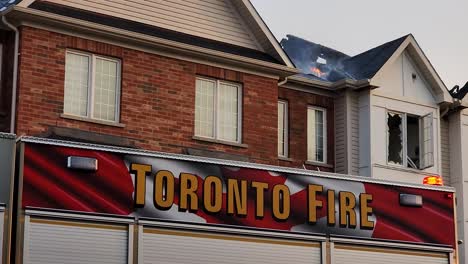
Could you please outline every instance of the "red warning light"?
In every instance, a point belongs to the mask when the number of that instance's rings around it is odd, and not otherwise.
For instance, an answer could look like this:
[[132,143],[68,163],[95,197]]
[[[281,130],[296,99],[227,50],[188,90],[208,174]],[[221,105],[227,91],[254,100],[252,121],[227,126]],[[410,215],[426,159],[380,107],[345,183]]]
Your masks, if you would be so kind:
[[423,184],[427,185],[442,186],[443,186],[443,179],[439,176],[427,176],[429,177],[425,177],[423,181]]

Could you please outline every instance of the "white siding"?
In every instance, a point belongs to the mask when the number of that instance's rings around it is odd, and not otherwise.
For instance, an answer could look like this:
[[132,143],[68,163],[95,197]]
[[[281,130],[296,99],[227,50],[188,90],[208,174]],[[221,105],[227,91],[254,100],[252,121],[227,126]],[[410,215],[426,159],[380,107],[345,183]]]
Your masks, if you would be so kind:
[[177,264],[183,263],[200,264],[236,264],[240,263],[247,264],[267,263],[272,264],[278,263],[313,264],[317,264],[321,263],[321,249],[319,243],[309,242],[296,242],[289,240],[273,240],[230,235],[226,236],[216,235],[212,233],[201,233],[172,231],[152,229],[145,229],[143,232],[142,246],[139,253],[142,259],[144,264],[154,263]]
[[142,1],[136,0],[50,0],[48,1],[102,14],[119,17],[125,19],[172,30],[188,34],[224,42],[253,49],[262,50],[257,43],[250,30],[242,20],[239,14],[229,1],[221,0],[146,0]]
[[349,164],[350,170],[347,174],[359,175],[360,145],[359,138],[360,129],[359,120],[359,94],[356,92],[350,92],[349,101],[349,114],[348,116],[350,124],[350,143],[349,141],[350,152],[349,150],[350,155],[349,159],[350,165]]
[[347,143],[347,129],[346,106],[347,108],[346,99],[346,93],[340,93],[335,102],[335,169],[337,173],[348,174],[348,166]]
[[441,130],[440,128],[441,140],[441,169],[442,175],[444,182],[445,185],[451,185],[450,172],[450,153],[449,132],[449,121],[444,119],[440,119],[440,124]]
[[83,223],[67,222],[55,222],[44,220],[31,219],[26,228],[25,234],[24,263],[29,264],[60,264],[64,263],[71,264],[89,263],[104,264],[128,264],[128,230],[124,226],[96,225]]
[[412,264],[416,263],[433,264],[449,264],[449,255],[444,253],[437,253],[418,251],[397,250],[393,249],[389,250],[381,248],[371,247],[364,247],[346,246],[336,245],[333,254],[333,264],[372,264],[376,263],[383,264]]
[[432,89],[406,51],[401,56],[397,58],[383,69],[382,73],[373,79],[373,82],[379,86],[373,93],[384,96],[391,97],[427,104],[436,104],[436,100],[432,93]]

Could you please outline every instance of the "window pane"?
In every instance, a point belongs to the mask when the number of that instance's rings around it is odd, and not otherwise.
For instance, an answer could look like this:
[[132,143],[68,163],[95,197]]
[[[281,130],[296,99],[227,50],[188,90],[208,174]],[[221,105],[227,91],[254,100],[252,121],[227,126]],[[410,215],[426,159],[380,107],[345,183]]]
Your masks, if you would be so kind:
[[285,102],[278,102],[278,155],[281,156],[287,156],[286,150],[287,144],[287,114],[286,116],[287,103]]
[[401,165],[403,164],[403,140],[402,115],[394,113],[388,113],[387,121],[388,131],[388,162],[391,163]]
[[107,59],[96,58],[95,72],[94,91],[93,118],[109,121],[117,121],[116,116],[117,104],[116,106],[118,91],[118,67],[119,63],[115,61],[105,60]]
[[308,146],[308,160],[312,161],[321,162],[325,162],[325,112],[320,110],[314,109],[308,109],[308,138],[307,142]]
[[218,88],[218,108],[219,110],[217,118],[218,118],[218,138],[222,140],[237,142],[239,138],[238,131],[238,114],[239,110],[238,104],[239,100],[238,95],[238,88],[237,86],[221,83]]
[[89,78],[89,67],[90,57],[85,55],[80,55],[72,53],[67,53],[66,56],[65,82],[64,97],[64,113],[87,117],[88,113],[88,100]]
[[195,135],[199,136],[206,137],[214,138],[214,103],[215,87],[215,83],[212,81],[197,79],[196,84],[196,98],[195,121]]

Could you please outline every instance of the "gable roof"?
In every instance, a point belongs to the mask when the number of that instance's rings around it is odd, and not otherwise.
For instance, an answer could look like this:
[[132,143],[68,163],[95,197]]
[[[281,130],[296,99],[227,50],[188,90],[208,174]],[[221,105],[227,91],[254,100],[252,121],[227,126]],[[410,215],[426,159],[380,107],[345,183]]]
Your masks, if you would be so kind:
[[375,75],[385,64],[389,59],[401,45],[404,41],[409,35],[406,35],[395,40],[391,41],[349,58],[343,60],[342,65],[345,71],[356,80],[368,79],[372,79]]
[[284,66],[295,71],[294,66],[273,35],[259,15],[249,0],[217,0],[205,2],[200,0],[188,1],[153,1],[145,2],[131,1],[125,4],[120,1],[111,0],[103,2],[87,0],[78,1],[72,0],[55,0],[51,1],[33,0],[28,0],[18,5],[23,8],[32,9],[56,15],[133,32],[216,51],[222,52]]
[[[366,51],[354,56],[349,56],[336,50],[294,36],[288,35],[288,38],[281,41],[284,49],[299,69],[306,75],[315,75],[314,78],[318,78],[326,82],[330,82],[334,83],[346,81],[356,81],[360,82],[367,81],[370,86],[378,87],[372,80],[384,72],[384,68],[389,65],[406,51],[421,70],[423,75],[428,81],[436,97],[438,102],[452,102],[453,99],[444,83],[416,41],[413,35],[409,34]],[[318,58],[325,62],[324,64],[319,62]]]

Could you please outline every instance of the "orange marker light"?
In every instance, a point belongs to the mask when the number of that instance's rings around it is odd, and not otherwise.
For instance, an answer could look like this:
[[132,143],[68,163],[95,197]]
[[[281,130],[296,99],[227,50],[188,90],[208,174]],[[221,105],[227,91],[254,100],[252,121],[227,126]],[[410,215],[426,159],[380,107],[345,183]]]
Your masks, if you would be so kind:
[[423,181],[423,184],[426,185],[443,186],[443,179],[439,176],[427,176],[429,177],[425,177]]

